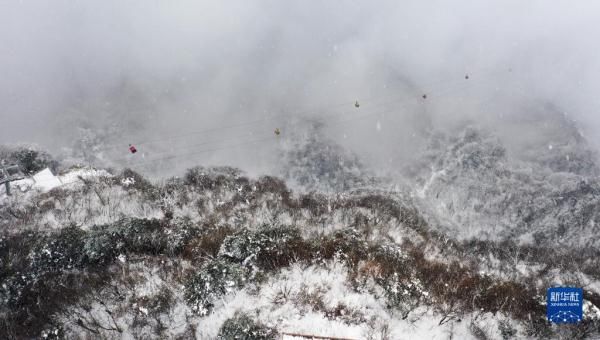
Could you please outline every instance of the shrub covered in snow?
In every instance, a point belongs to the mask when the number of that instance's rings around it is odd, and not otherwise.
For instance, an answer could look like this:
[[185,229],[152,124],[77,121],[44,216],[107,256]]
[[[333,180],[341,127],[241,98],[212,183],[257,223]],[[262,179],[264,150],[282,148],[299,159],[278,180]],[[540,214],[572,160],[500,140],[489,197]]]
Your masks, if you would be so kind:
[[53,271],[57,271],[65,269],[70,269],[81,266],[85,260],[85,254],[82,250],[86,233],[76,226],[69,226],[52,235],[40,237],[34,246],[29,256],[31,268],[40,272]]
[[52,158],[50,154],[44,151],[29,147],[22,147],[14,150],[4,157],[0,153],[0,158],[7,159],[9,162],[18,164],[23,172],[26,174],[33,174],[49,167],[51,170],[56,171],[59,165],[58,161]]
[[169,254],[173,255],[181,252],[186,244],[197,232],[188,221],[176,221],[169,225],[163,221],[154,219],[150,220],[144,219],[124,219],[115,223],[93,227],[85,241],[84,248],[87,259],[91,264],[97,264],[110,262],[121,253]]
[[154,185],[137,172],[131,169],[126,168],[119,174],[112,178],[114,182],[128,188],[133,188],[138,190],[147,191],[154,188]]
[[64,334],[63,330],[59,327],[54,327],[47,329],[43,330],[40,337],[45,340],[57,340],[62,339],[64,338]]
[[241,171],[238,169],[230,167],[217,167],[213,168],[195,167],[188,170],[187,171],[184,178],[186,184],[203,190],[213,190],[230,185],[234,184],[235,180],[241,176]]
[[299,230],[292,227],[264,227],[254,231],[244,230],[234,235],[226,237],[219,252],[219,256],[227,259],[231,261],[245,265],[255,264],[264,269],[270,270],[289,265],[298,256],[307,250],[305,246]]
[[185,297],[194,312],[200,315],[206,315],[211,312],[216,300],[244,286],[246,280],[247,270],[238,264],[222,260],[216,260],[207,263],[194,274],[188,281],[185,286]]
[[75,301],[78,297],[88,293],[103,282],[106,266],[113,263],[120,254],[176,255],[181,252],[195,232],[189,223],[169,224],[165,221],[138,219],[125,219],[113,224],[92,227],[88,232],[74,226],[69,226],[54,233],[46,234],[32,232],[2,238],[0,244],[0,261],[5,265],[0,268],[0,278],[3,282],[0,286],[0,311],[6,320],[22,324],[26,332],[41,326],[63,305]]
[[336,232],[332,235],[319,241],[317,246],[318,252],[316,255],[325,259],[336,258],[344,262],[352,268],[356,267],[360,261],[367,258],[367,243],[357,230],[352,228],[348,228]]
[[228,319],[224,322],[219,331],[218,338],[220,340],[275,340],[277,336],[277,331],[260,323],[256,322],[246,314],[237,314],[232,318]]
[[503,340],[507,340],[512,339],[517,335],[517,330],[512,326],[508,320],[500,320],[498,324],[498,328]]
[[365,251],[367,255],[358,265],[358,271],[354,283],[357,290],[362,291],[367,284],[369,279],[373,279],[376,284],[382,288],[387,308],[393,311],[398,311],[403,319],[407,318],[410,313],[419,306],[429,303],[428,293],[420,280],[416,277],[413,259],[402,251],[400,247],[396,245],[384,245],[371,246]]
[[402,318],[406,318],[408,314],[420,305],[426,302],[427,294],[420,282],[416,279],[412,280],[403,280],[399,274],[396,272],[385,278],[376,279],[376,281],[384,290],[388,308],[400,311]]
[[145,178],[139,173],[131,169],[127,168],[122,171],[122,172],[115,176],[110,178],[114,184],[119,185],[128,191],[135,191],[139,192],[144,199],[148,201],[154,202],[160,199],[161,192],[161,188],[155,185],[151,182]]

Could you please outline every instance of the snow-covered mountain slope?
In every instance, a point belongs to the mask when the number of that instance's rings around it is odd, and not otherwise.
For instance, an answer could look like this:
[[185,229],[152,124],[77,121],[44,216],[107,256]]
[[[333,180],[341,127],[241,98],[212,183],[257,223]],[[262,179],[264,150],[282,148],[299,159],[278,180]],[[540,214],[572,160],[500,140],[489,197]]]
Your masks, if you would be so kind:
[[[555,247],[562,246],[577,247],[590,246],[597,250],[600,245],[600,240],[594,236],[599,232],[600,212],[597,208],[600,203],[600,182],[594,174],[597,168],[593,154],[580,154],[576,145],[570,145],[537,147],[536,151],[528,151],[526,156],[512,157],[499,139],[482,130],[472,127],[458,133],[456,137],[438,136],[434,138],[423,167],[418,176],[419,180],[416,190],[427,208],[444,223],[445,227],[460,238],[481,238],[498,240],[517,239],[524,243]],[[585,162],[579,160],[586,155]]]
[[[265,176],[251,179],[238,169],[227,167],[189,169],[184,177],[152,182],[132,170],[114,171],[83,168],[59,169],[62,185],[46,191],[25,186],[9,197],[0,194],[0,313],[2,338],[215,339],[274,339],[287,332],[357,339],[389,339],[418,338],[439,339],[580,338],[600,335],[600,254],[592,240],[588,249],[549,247],[550,243],[517,242],[514,236],[539,232],[558,233],[558,229],[542,229],[542,222],[518,212],[531,199],[544,209],[532,215],[550,219],[570,218],[569,209],[590,209],[595,198],[593,177],[580,174],[551,171],[533,162],[511,159],[500,141],[474,128],[455,138],[439,137],[413,187],[396,190],[389,179],[374,178],[356,157],[336,145],[313,138],[300,147],[284,150],[284,178]],[[545,321],[544,290],[555,283],[585,286],[586,321],[574,327],[555,327]],[[570,200],[552,206],[545,200],[574,191]],[[493,222],[498,221],[497,234],[473,227]],[[564,232],[566,245],[578,245],[575,232]],[[585,177],[592,189],[573,184]],[[585,224],[580,224],[584,232],[594,231]],[[525,165],[538,167],[528,172]],[[502,210],[494,205],[504,201]]]
[[279,165],[279,171],[294,189],[305,191],[316,191],[333,193],[347,191],[353,189],[369,187],[381,187],[381,181],[375,177],[361,161],[358,156],[328,138],[321,125],[314,123],[305,128],[297,128],[299,132],[292,132],[291,137],[282,144],[279,157],[282,161]]

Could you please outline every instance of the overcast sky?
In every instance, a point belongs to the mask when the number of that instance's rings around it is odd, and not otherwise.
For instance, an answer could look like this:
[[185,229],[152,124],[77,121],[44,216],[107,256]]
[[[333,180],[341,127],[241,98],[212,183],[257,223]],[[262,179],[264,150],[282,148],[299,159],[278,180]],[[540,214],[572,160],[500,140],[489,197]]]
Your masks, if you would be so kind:
[[[579,121],[592,143],[600,144],[600,97],[597,93],[600,70],[600,1],[165,1],[0,1],[0,142],[36,142],[51,148],[70,146],[77,138],[77,128],[113,129],[107,133],[116,145],[139,142],[263,119],[268,123],[222,130],[214,135],[199,134],[172,142],[177,147],[221,139],[239,143],[260,136],[289,121],[289,116],[301,120],[320,116],[332,126],[331,137],[348,146],[365,150],[379,148],[384,158],[399,148],[398,143],[407,143],[407,137],[424,129],[444,127],[470,119],[495,122],[505,116],[527,114],[533,103],[550,103]],[[356,100],[362,101],[360,112],[371,115],[338,125],[338,118],[354,118],[358,111],[351,104]],[[420,100],[422,94],[428,94],[427,100]],[[239,152],[228,157],[242,157]]]

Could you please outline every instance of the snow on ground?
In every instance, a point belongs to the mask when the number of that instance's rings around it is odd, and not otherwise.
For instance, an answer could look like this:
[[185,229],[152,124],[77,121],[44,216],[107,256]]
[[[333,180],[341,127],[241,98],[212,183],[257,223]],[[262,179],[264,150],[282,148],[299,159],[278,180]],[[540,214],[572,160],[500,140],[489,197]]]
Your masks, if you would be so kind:
[[32,176],[33,180],[34,180],[35,184],[34,186],[42,192],[46,192],[54,188],[61,186],[62,182],[52,173],[50,169],[46,168]]
[[[133,338],[133,334],[151,334],[151,332],[130,328],[153,312],[143,299],[153,299],[167,286],[174,294],[172,307],[156,319],[168,326],[164,333],[171,337],[188,331],[188,325],[192,325],[197,339],[213,339],[224,321],[234,316],[236,312],[243,312],[278,331],[355,339],[470,339],[483,332],[488,339],[499,339],[499,320],[504,320],[502,316],[476,313],[468,314],[460,321],[452,321],[439,325],[442,316],[434,312],[430,307],[422,306],[411,312],[407,318],[387,307],[383,290],[372,281],[364,291],[357,292],[349,283],[348,269],[338,262],[328,262],[322,265],[295,264],[273,275],[260,284],[249,283],[240,291],[224,297],[209,316],[201,318],[193,314],[183,298],[183,289],[160,276],[157,267],[145,272],[131,290],[131,301],[138,300],[143,302],[126,305],[130,313],[115,321],[100,302],[92,302],[92,314],[104,325],[115,325],[123,331],[123,338]],[[150,203],[136,187],[134,178],[123,178],[118,186],[104,179],[111,176],[108,172],[91,169],[76,169],[59,176],[54,176],[44,171],[38,178],[38,183],[30,179],[13,182],[18,189],[14,196],[51,207],[41,212],[37,224],[57,228],[73,222],[84,227],[96,224],[110,223],[124,217],[164,217],[161,208],[170,208],[176,217],[191,217],[197,220],[205,218],[235,198],[230,190],[204,192],[177,190]],[[224,215],[220,221],[240,228],[259,225],[292,224],[315,227],[324,233],[330,233],[352,223],[342,208],[332,208],[329,203],[327,217],[317,223],[307,208],[296,216],[272,206],[272,202],[277,202],[277,195],[269,193],[253,198],[256,189],[251,189],[250,200]],[[395,219],[381,220],[384,216],[365,208],[355,208],[354,213],[363,216],[376,228],[374,232],[380,238],[388,237],[399,243],[406,235],[414,239],[419,236]],[[497,277],[505,277],[500,269],[501,261],[491,255],[480,268]],[[519,275],[526,276],[541,269],[538,265],[516,260],[511,265]],[[60,189],[50,194],[42,194],[50,187],[35,187],[43,179],[60,183]],[[600,310],[586,301],[586,315],[600,317]],[[130,260],[121,254],[118,261],[125,266]],[[201,210],[192,202],[204,202]],[[427,255],[431,257],[439,254],[429,251]],[[597,280],[590,283],[597,286]],[[479,333],[473,331],[474,326]]]
[[[101,177],[111,176],[107,171],[88,168],[74,169],[65,173],[65,174],[57,176],[52,173],[50,169],[46,168],[30,177],[10,182],[11,188],[15,188],[22,193],[31,192],[31,194],[43,193],[58,187],[73,187],[73,185],[82,184],[82,180]],[[0,192],[0,196],[6,196],[5,188],[1,185]]]
[[[31,178],[26,178],[21,180],[13,181],[10,184],[11,188],[11,192],[13,192],[14,194],[15,189],[18,190],[23,193],[28,191],[31,190],[35,183],[35,181]],[[5,186],[3,185],[1,186],[0,187],[0,197],[6,197]]]
[[[17,181],[11,182],[12,196],[6,196],[3,185],[1,186],[0,197],[0,206],[11,207],[25,211],[40,214],[37,218],[37,226],[53,229],[59,228],[73,223],[85,229],[91,225],[111,223],[124,217],[157,218],[164,217],[159,207],[142,198],[138,192],[129,190],[121,186],[110,184],[105,180],[113,176],[105,170],[98,170],[91,168],[74,169],[59,176],[54,176],[48,171],[43,171],[37,176],[38,182],[32,177]],[[51,189],[62,190],[54,194],[45,193]],[[89,185],[92,190],[84,189]]]
[[[138,260],[121,262],[117,270],[122,271],[122,275],[116,275],[109,288],[94,292],[89,296],[59,315],[61,321],[66,332],[66,338],[79,338],[84,327],[93,327],[102,333],[96,334],[96,338],[120,339],[125,340],[142,338],[147,339],[177,338],[185,332],[194,316],[184,300],[181,288],[174,284],[172,276],[186,264],[167,260],[160,264],[172,268],[179,268],[172,272],[156,264]],[[82,320],[82,325],[72,321],[78,319]],[[161,328],[160,336],[156,331],[156,327]],[[173,301],[172,305],[167,305],[164,301]]]
[[439,322],[442,317],[426,307],[421,307],[412,312],[409,317],[403,320],[400,313],[391,312],[386,306],[382,291],[373,284],[366,292],[357,292],[349,286],[347,269],[339,262],[330,262],[323,266],[313,265],[306,267],[300,264],[296,264],[274,276],[259,287],[245,289],[233,295],[225,297],[221,304],[208,316],[198,321],[196,337],[200,339],[210,339],[216,337],[220,325],[237,312],[244,312],[266,325],[277,328],[278,332],[353,339],[447,339],[475,339],[470,329],[472,323],[481,324],[489,339],[501,339],[498,333],[497,317],[490,314],[468,316],[461,322],[449,322],[440,326]]
[[592,303],[590,301],[584,300],[583,306],[583,310],[584,318],[587,319],[593,319],[600,320],[600,309],[597,307]]
[[81,168],[79,169],[74,169],[63,174],[58,176],[60,180],[63,185],[82,183],[82,179],[87,179],[103,177],[111,177],[111,174],[105,170],[101,170],[92,168]]

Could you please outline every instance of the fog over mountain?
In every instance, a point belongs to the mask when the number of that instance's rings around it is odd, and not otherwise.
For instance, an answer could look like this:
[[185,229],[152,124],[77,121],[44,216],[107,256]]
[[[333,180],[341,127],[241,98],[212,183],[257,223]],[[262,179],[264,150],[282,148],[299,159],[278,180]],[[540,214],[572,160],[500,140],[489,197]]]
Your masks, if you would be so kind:
[[[597,76],[600,72],[600,4],[590,1],[337,1],[22,1],[0,2],[0,165],[16,164],[21,172],[6,186],[3,172],[0,180],[0,338],[17,339],[299,339],[286,333],[356,339],[593,339],[600,336],[600,105]],[[555,325],[546,318],[546,289],[555,286],[583,287],[583,319],[575,325]]]
[[[2,142],[35,142],[53,150],[75,145],[81,137],[81,128],[97,131],[106,143],[126,146],[113,152],[111,158],[122,158],[127,145],[159,139],[161,143],[145,146],[145,152],[165,154],[164,143],[175,148],[209,141],[222,146],[228,140],[243,141],[272,132],[275,127],[284,125],[290,116],[302,121],[333,114],[326,122],[357,114],[351,103],[365,101],[359,110],[365,117],[341,124],[332,121],[329,133],[343,145],[373,158],[382,165],[392,159],[406,159],[422,141],[418,137],[431,129],[463,124],[467,119],[491,126],[493,131],[512,141],[511,118],[543,114],[549,107],[569,115],[593,145],[599,145],[595,75],[600,70],[599,53],[594,44],[600,37],[597,18],[598,5],[591,2],[556,1],[552,3],[509,1],[487,3],[428,1],[399,2],[395,1],[327,3],[314,2],[238,1],[218,4],[192,1],[170,2],[116,1],[88,2],[58,1],[12,1],[3,3],[0,13],[0,95],[2,100],[0,138]],[[273,167],[272,143],[262,143],[257,158],[229,149],[194,156],[199,162],[232,163],[267,171]],[[261,124],[204,133],[200,131],[264,119]],[[536,137],[536,127],[518,133]],[[195,133],[187,138],[167,139],[186,132]]]

